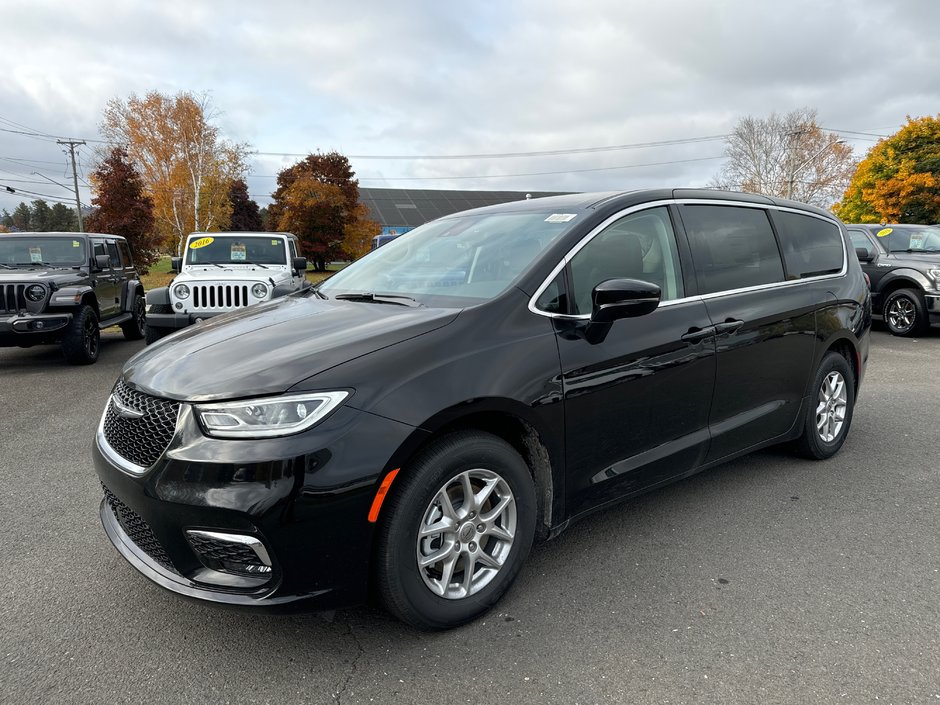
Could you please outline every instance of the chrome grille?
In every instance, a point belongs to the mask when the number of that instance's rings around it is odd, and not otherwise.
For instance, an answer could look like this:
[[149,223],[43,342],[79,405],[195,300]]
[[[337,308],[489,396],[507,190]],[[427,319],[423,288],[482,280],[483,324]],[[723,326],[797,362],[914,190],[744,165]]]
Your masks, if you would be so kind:
[[4,285],[0,285],[0,311],[7,312],[14,312],[21,311],[26,309],[26,303],[25,294],[26,284],[8,284]]
[[215,311],[237,309],[256,302],[249,296],[249,286],[242,284],[197,284],[192,286],[192,300],[191,309],[196,310],[210,310]]
[[[105,415],[103,428],[106,441],[117,453],[132,463],[146,468],[152,466],[167,448],[175,432],[180,402],[158,398],[133,390],[119,380],[113,391]],[[115,406],[115,398],[123,406],[142,413],[141,418],[130,418],[118,412]]]

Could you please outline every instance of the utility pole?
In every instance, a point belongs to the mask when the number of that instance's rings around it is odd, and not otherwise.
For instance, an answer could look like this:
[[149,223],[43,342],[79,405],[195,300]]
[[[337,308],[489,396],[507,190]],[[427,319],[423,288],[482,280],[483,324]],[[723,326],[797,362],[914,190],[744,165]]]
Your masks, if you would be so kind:
[[79,194],[77,178],[77,172],[75,156],[75,147],[79,145],[84,145],[87,143],[83,140],[57,140],[57,144],[69,146],[72,166],[74,190],[77,208],[79,232],[84,232],[80,198]]

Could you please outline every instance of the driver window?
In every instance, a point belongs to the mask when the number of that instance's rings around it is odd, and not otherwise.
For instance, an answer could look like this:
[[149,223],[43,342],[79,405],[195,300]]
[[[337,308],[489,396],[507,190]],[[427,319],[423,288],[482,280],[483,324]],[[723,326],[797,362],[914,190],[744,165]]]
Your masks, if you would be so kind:
[[680,298],[684,295],[676,241],[668,211],[665,207],[658,207],[628,215],[612,224],[598,234],[571,259],[570,268],[573,294],[571,298],[572,312],[577,315],[590,314],[593,306],[592,291],[600,283],[608,279],[627,278],[654,283],[662,289],[662,301]]

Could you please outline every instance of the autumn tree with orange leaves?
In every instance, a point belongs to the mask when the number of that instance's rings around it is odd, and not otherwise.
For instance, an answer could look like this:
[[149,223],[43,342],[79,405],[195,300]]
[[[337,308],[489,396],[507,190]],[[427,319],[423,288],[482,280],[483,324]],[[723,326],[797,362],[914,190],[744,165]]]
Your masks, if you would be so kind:
[[860,163],[841,201],[833,210],[845,222],[868,223],[882,222],[924,224],[940,222],[940,116],[911,119],[895,134],[877,143]]
[[228,226],[232,208],[228,195],[230,184],[244,175],[247,146],[225,140],[213,121],[218,115],[207,96],[183,92],[171,96],[153,91],[142,97],[131,95],[127,100],[113,99],[107,105],[101,127],[102,134],[110,143],[122,145],[141,176],[146,193],[153,201],[158,232],[178,251],[189,232],[222,230]]
[[324,154],[312,154],[296,164],[281,171],[278,176],[278,187],[273,195],[273,201],[268,211],[268,217],[277,229],[292,232],[301,239],[304,254],[318,271],[324,270],[327,262],[336,259],[353,259],[367,252],[371,239],[381,231],[379,224],[369,218],[368,211],[359,201],[358,183],[346,157],[334,151]]

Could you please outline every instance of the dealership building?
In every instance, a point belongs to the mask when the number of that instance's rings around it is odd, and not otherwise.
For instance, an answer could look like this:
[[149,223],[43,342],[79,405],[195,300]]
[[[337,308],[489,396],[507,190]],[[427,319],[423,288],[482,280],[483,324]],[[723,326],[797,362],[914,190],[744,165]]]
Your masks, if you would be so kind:
[[382,225],[382,235],[399,235],[427,222],[443,216],[470,209],[521,200],[562,194],[554,192],[484,191],[370,188],[360,188],[360,202],[368,208],[372,218]]

